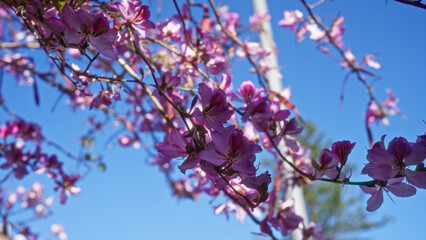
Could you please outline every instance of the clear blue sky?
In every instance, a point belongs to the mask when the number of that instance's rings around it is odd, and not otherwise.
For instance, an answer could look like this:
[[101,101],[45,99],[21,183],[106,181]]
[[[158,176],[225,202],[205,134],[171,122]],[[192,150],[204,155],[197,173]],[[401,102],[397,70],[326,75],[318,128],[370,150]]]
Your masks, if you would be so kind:
[[[222,216],[214,216],[211,205],[220,205],[219,201],[209,204],[210,199],[204,196],[199,202],[179,201],[173,198],[162,175],[154,168],[146,164],[143,151],[128,149],[113,148],[105,151],[104,145],[99,143],[94,150],[102,151],[108,168],[104,174],[94,171],[80,184],[83,190],[79,196],[70,198],[67,204],[63,207],[56,201],[54,205],[54,215],[48,219],[34,224],[36,230],[43,233],[43,239],[49,239],[48,229],[51,223],[60,223],[64,225],[69,238],[82,240],[97,239],[113,240],[118,239],[254,239],[250,232],[259,232],[258,228],[248,220],[241,226],[233,217],[228,221]],[[391,127],[373,126],[373,133],[377,141],[382,134],[388,134],[387,141],[397,136],[403,136],[412,141],[425,131],[426,112],[424,108],[426,87],[426,55],[425,34],[426,11],[394,2],[360,0],[328,1],[315,11],[328,23],[340,12],[345,18],[346,32],[344,38],[345,45],[351,48],[358,60],[368,53],[378,53],[378,60],[384,68],[375,72],[383,78],[373,83],[376,94],[381,101],[386,98],[385,88],[390,87],[400,100],[399,106],[405,117],[390,117]],[[336,141],[347,139],[358,142],[349,160],[360,168],[367,162],[365,157],[368,144],[363,119],[368,98],[364,88],[353,78],[347,83],[344,106],[339,106],[339,96],[342,81],[346,73],[329,57],[315,50],[316,45],[308,39],[299,44],[295,44],[295,35],[288,30],[277,26],[284,9],[303,9],[298,1],[286,1],[270,0],[269,4],[283,77],[283,86],[292,86],[293,100],[304,118],[315,122],[328,138]],[[77,149],[78,130],[91,112],[70,113],[63,100],[52,115],[49,110],[58,96],[42,84],[41,107],[34,108],[32,88],[18,88],[12,79],[6,77],[3,88],[4,97],[17,113],[42,125],[45,135],[71,149]],[[425,239],[424,222],[426,191],[419,189],[416,196],[407,199],[393,197],[394,203],[385,194],[385,202],[378,211],[368,214],[375,218],[385,215],[393,216],[395,221],[382,228],[361,234],[368,239]],[[250,1],[220,1],[230,6],[231,11],[237,11],[243,24],[248,25],[248,18],[252,12]],[[239,82],[248,79],[255,80],[255,76],[247,73],[248,65],[242,62],[233,73],[233,79]],[[163,1],[165,10],[162,16],[169,16],[173,6]],[[108,125],[101,136],[107,138],[114,129]],[[38,179],[45,183],[44,177],[32,176],[23,181],[29,184],[31,180]],[[356,194],[360,191],[358,187],[345,187],[346,191]],[[354,175],[354,179],[367,180],[365,176]],[[5,114],[0,112],[0,121],[4,122]],[[68,164],[69,169],[74,169],[74,165]],[[362,204],[366,205],[367,195]]]

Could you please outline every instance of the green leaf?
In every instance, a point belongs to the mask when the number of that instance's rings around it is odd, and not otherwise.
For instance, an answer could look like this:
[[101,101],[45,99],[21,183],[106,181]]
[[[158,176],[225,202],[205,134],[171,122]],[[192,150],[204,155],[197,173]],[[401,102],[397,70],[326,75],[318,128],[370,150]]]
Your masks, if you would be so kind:
[[98,168],[98,169],[100,172],[104,172],[106,170],[106,166],[105,163],[99,163]]
[[58,11],[60,16],[62,16],[62,9],[66,3],[66,0],[54,0],[54,3],[55,7]]

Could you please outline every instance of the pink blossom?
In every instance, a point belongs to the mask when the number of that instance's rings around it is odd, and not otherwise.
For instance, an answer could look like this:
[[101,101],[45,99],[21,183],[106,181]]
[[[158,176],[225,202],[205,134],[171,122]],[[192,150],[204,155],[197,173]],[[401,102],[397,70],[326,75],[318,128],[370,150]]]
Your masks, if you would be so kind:
[[262,58],[268,55],[269,53],[263,49],[259,43],[255,42],[251,42],[245,41],[243,47],[239,47],[236,51],[236,55],[237,55],[240,57],[245,57],[246,55],[246,51],[250,54],[248,55],[254,56],[255,60],[257,57],[261,57]]
[[318,163],[313,160],[312,161],[312,165],[315,169],[315,175],[316,177],[320,177],[324,175],[331,179],[335,179],[336,178],[338,173],[337,171],[338,161],[337,156],[327,149],[323,149],[320,154],[318,158]]
[[376,61],[375,60],[376,56],[374,55],[367,54],[366,56],[365,54],[363,61],[362,60],[361,65],[367,64],[370,67],[375,69],[379,69],[381,68],[381,64]]
[[198,155],[199,159],[210,163],[216,166],[224,166],[227,170],[230,166],[233,171],[241,174],[246,177],[254,177],[256,170],[254,164],[256,158],[255,153],[259,152],[263,149],[258,145],[248,140],[244,135],[243,131],[234,128],[234,126],[230,126],[225,129],[223,133],[216,131],[212,132],[212,142],[208,144],[207,149],[202,151]]
[[[293,118],[288,121],[284,119],[284,126],[280,134],[280,135],[283,139],[285,143],[289,148],[295,152],[299,151],[299,146],[295,138],[302,132],[303,128],[304,127],[299,127],[295,118]],[[287,113],[283,116],[286,118],[288,116],[289,112],[285,112]]]
[[342,68],[346,69],[351,67],[351,63],[353,65],[357,63],[356,59],[352,52],[351,52],[350,48],[347,48],[344,52],[344,58],[341,63]]
[[226,58],[222,55],[218,54],[216,54],[210,58],[207,62],[206,64],[207,70],[211,73],[215,75],[217,75],[225,71],[228,65]]
[[398,100],[390,89],[386,89],[388,96],[386,100],[382,103],[380,107],[377,105],[375,101],[370,101],[366,115],[366,120],[369,122],[382,121],[383,124],[388,125],[389,125],[389,120],[387,119],[387,115],[394,115],[399,114],[400,110],[396,104],[400,101]]
[[319,41],[324,38],[325,34],[325,32],[323,30],[319,29],[318,25],[313,23],[314,24],[309,24],[305,26],[307,31],[310,32],[310,39],[311,39],[318,42]]
[[118,100],[122,99],[121,98],[118,92],[115,92],[111,90],[101,90],[96,97],[95,96],[90,104],[90,109],[95,108],[102,109],[106,108],[110,105],[112,104],[112,99]]
[[194,168],[199,161],[197,157],[197,153],[194,145],[193,145],[191,140],[188,140],[180,134],[178,130],[172,129],[170,133],[166,135],[163,142],[155,144],[158,151],[168,158],[181,158],[186,160],[179,166],[179,168],[183,174],[186,170]]
[[280,20],[278,24],[283,27],[291,27],[291,28],[293,32],[296,28],[296,25],[300,20],[303,16],[303,13],[298,10],[293,11],[289,11],[285,10],[283,14],[284,14],[284,19]]
[[284,201],[280,201],[277,216],[269,219],[269,220],[274,228],[281,231],[281,232],[283,236],[287,236],[288,235],[290,231],[297,229],[299,225],[303,220],[303,218],[296,214],[294,208],[294,200],[295,199],[291,198]]
[[344,19],[344,17],[342,16],[334,20],[332,26],[330,29],[330,36],[333,40],[339,47],[343,47],[344,44],[342,40],[346,27],[344,25],[340,25],[343,23]]
[[132,28],[136,30],[142,38],[146,38],[146,31],[149,29],[155,29],[155,24],[149,20],[151,14],[147,5],[141,5],[141,0],[122,0],[122,3],[115,3],[115,5],[121,13],[126,21],[130,24]]
[[255,101],[249,101],[246,108],[246,112],[242,118],[244,122],[248,121],[251,117],[251,121],[257,130],[263,132],[267,130],[270,123],[269,122],[272,118],[274,114],[274,112],[269,110],[271,109],[270,108],[268,102],[268,98],[267,100],[266,96]]
[[243,98],[243,102],[246,103],[250,103],[248,102],[254,101],[258,99],[261,97],[264,90],[263,88],[256,88],[254,84],[251,81],[247,80],[245,81],[243,81],[240,87],[236,92]]
[[223,124],[227,122],[231,117],[233,111],[229,109],[228,104],[226,100],[226,95],[224,91],[220,89],[213,90],[204,83],[200,83],[198,90],[199,94],[202,108],[196,108],[192,114],[200,123],[204,123],[208,128],[214,129],[218,129],[223,128]]
[[271,177],[268,171],[257,176],[255,177],[248,177],[241,181],[241,185],[242,184],[251,189],[253,189],[257,191],[256,193],[252,193],[246,196],[250,200],[257,205],[258,204],[267,200],[269,196],[268,190],[268,186],[271,182]]
[[351,143],[350,141],[339,141],[333,143],[331,148],[331,152],[335,154],[337,156],[337,160],[339,161],[341,165],[345,165],[349,154],[350,154],[355,145],[355,143]]
[[102,14],[93,15],[82,9],[76,12],[72,7],[65,5],[62,10],[62,21],[69,26],[65,29],[64,33],[67,44],[75,45],[79,48],[84,49],[89,41],[101,54],[102,54],[110,58],[116,58],[116,54],[114,52],[113,43],[117,38],[117,32],[109,27],[108,19]]
[[57,236],[60,240],[64,240],[68,239],[68,238],[65,232],[64,231],[64,227],[62,225],[58,224],[52,224],[51,227],[51,233],[55,236]]
[[66,175],[65,173],[61,173],[62,178],[62,182],[55,188],[55,191],[61,190],[60,196],[59,196],[61,205],[62,204],[66,204],[65,203],[67,199],[67,195],[71,195],[69,194],[75,195],[79,194],[81,192],[81,188],[76,186],[75,185],[77,181],[81,178],[81,175]]
[[271,18],[270,14],[268,13],[262,14],[258,14],[260,13],[255,12],[253,16],[250,16],[249,21],[250,27],[255,30],[261,30],[261,27],[263,22],[269,22]]
[[26,122],[22,120],[16,120],[14,121],[8,121],[5,126],[0,126],[0,137],[5,138],[9,137],[10,136],[14,136],[19,139],[24,140],[30,140],[36,142],[40,142],[43,138],[40,127],[35,124]]
[[310,222],[303,230],[303,239],[309,239],[311,238],[317,240],[329,240],[329,237],[325,234],[323,233],[323,229],[321,225],[315,224],[314,222]]
[[384,143],[385,134],[380,142],[376,142],[373,147],[373,148],[368,151],[367,158],[368,162],[362,171],[363,174],[367,174],[371,177],[377,180],[386,181],[393,178],[406,177],[407,181],[417,187],[422,188],[426,188],[426,172],[407,169],[408,166],[421,164],[426,157],[426,146],[423,141],[418,141],[415,143],[409,143],[406,139],[401,137],[393,139],[389,144],[386,150]]
[[381,186],[370,187],[362,185],[361,188],[365,193],[372,195],[367,202],[366,210],[371,212],[376,210],[382,205],[383,201],[383,190],[392,192],[395,196],[402,197],[408,197],[413,195],[416,193],[416,189],[414,187],[402,182],[404,178],[395,178],[391,179]]
[[119,144],[122,146],[129,146],[133,143],[133,139],[130,137],[126,135],[120,135],[118,138]]
[[170,19],[166,19],[165,22],[160,24],[158,28],[159,30],[159,36],[161,39],[168,38],[172,41],[180,41],[182,37],[182,35],[180,34],[182,27],[182,25],[178,23],[177,23]]

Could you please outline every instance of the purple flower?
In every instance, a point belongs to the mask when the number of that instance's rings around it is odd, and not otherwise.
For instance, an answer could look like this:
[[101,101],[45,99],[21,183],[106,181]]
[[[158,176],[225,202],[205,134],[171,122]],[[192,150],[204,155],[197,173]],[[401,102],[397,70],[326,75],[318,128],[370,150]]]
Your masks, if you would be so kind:
[[270,110],[268,102],[268,99],[265,97],[264,97],[252,102],[248,102],[246,112],[242,118],[244,122],[248,121],[250,117],[253,124],[258,131],[262,131],[262,132],[266,131],[269,125],[269,120],[273,117],[274,113]]
[[170,19],[166,19],[164,23],[159,24],[159,38],[162,39],[166,38],[170,38],[171,41],[180,41],[182,37],[181,33],[180,35],[181,28],[182,30],[182,25],[178,23],[176,23],[172,20]]
[[227,63],[226,59],[223,55],[219,54],[215,54],[214,56],[210,57],[206,64],[207,70],[211,73],[215,75],[217,75],[226,70],[228,64]]
[[376,210],[382,205],[383,201],[383,190],[387,190],[391,192],[396,196],[401,197],[408,197],[414,195],[416,192],[416,188],[405,183],[402,183],[403,179],[404,178],[397,178],[391,179],[387,182],[385,186],[378,186],[372,187],[364,186],[360,186],[363,191],[368,194],[372,195],[367,202],[366,210],[371,212]]
[[302,19],[303,15],[299,10],[291,11],[287,11],[287,10],[283,12],[284,18],[278,22],[279,25],[283,27],[291,27],[292,31],[295,31],[296,29],[296,24]]
[[262,88],[256,88],[252,82],[247,80],[242,83],[240,87],[236,92],[243,98],[243,102],[248,103],[251,101],[257,100],[261,95],[261,93],[265,90]]
[[376,142],[373,147],[373,148],[368,151],[367,159],[369,162],[362,171],[363,174],[367,174],[371,177],[377,180],[386,181],[393,178],[406,177],[407,181],[417,187],[426,188],[426,172],[420,171],[412,171],[406,168],[407,166],[420,164],[426,157],[426,146],[424,142],[420,140],[423,136],[420,136],[416,143],[409,143],[406,139],[401,137],[395,138],[390,142],[386,150],[384,143],[385,134],[380,142]]
[[337,156],[327,149],[323,149],[320,154],[318,158],[319,164],[315,161],[312,161],[312,165],[315,169],[315,175],[316,177],[320,177],[325,174],[328,178],[332,179],[336,178],[338,173],[337,171],[337,167],[338,163]]
[[288,199],[285,201],[280,201],[279,208],[279,210],[276,218],[271,218],[270,221],[273,227],[280,230],[283,236],[286,236],[290,233],[288,232],[298,228],[299,224],[303,221],[303,218],[296,214],[294,208],[294,199],[290,198],[292,199]]
[[224,91],[220,89],[211,90],[206,84],[200,82],[198,91],[199,93],[202,107],[202,111],[200,108],[196,108],[192,114],[200,123],[204,123],[207,127],[216,130],[223,129],[223,124],[227,122],[231,117],[233,111],[229,109],[226,99],[226,95]]
[[76,182],[81,178],[81,175],[66,175],[65,173],[61,173],[62,178],[62,182],[55,188],[55,191],[61,190],[60,197],[60,203],[64,205],[67,199],[67,195],[71,195],[69,194],[75,195],[79,194],[81,192],[81,188],[75,186]]
[[345,164],[347,161],[348,156],[351,152],[353,148],[355,145],[355,143],[351,143],[350,141],[340,141],[333,143],[330,151],[336,155],[338,159],[337,159],[340,163],[341,165],[345,165]]
[[299,146],[295,138],[302,132],[303,128],[304,127],[298,127],[297,122],[295,118],[293,118],[288,121],[286,119],[284,122],[284,126],[280,136],[282,136],[285,143],[290,149],[296,152],[299,150]]
[[77,13],[72,7],[65,5],[62,10],[62,20],[68,26],[65,30],[64,33],[67,44],[75,45],[79,48],[84,49],[89,41],[97,51],[110,58],[116,58],[116,54],[114,52],[113,43],[117,38],[117,32],[109,27],[108,19],[102,14],[93,15],[81,8]]
[[101,90],[97,96],[93,98],[92,102],[90,104],[90,109],[95,108],[103,109],[108,107],[112,103],[112,99],[119,100],[121,98],[119,93],[117,92],[112,91],[108,90]]
[[166,134],[164,142],[158,143],[156,145],[157,150],[164,156],[168,158],[186,158],[185,160],[179,167],[179,168],[183,174],[186,170],[194,168],[199,161],[195,148],[192,143],[192,141],[189,141],[180,134],[178,130],[172,129],[171,133],[167,135]]
[[253,193],[246,196],[248,198],[253,202],[257,204],[266,201],[269,195],[268,190],[268,186],[271,182],[271,177],[268,171],[266,171],[266,172],[258,176],[254,177],[248,177],[244,179],[241,183],[242,184],[249,188],[257,190],[257,193]]
[[198,155],[199,159],[210,163],[216,166],[221,166],[225,170],[230,171],[228,175],[232,175],[236,172],[241,174],[246,177],[254,177],[255,175],[256,169],[254,165],[255,158],[255,153],[259,152],[263,149],[258,145],[248,140],[244,135],[243,131],[230,126],[222,133],[217,131],[212,132],[212,142],[208,144],[207,149],[202,151]]
[[120,11],[124,18],[131,26],[133,28],[137,31],[142,38],[146,38],[146,31],[149,29],[155,29],[155,24],[149,20],[150,16],[150,12],[148,6],[142,5],[140,0],[122,0],[122,3],[115,3],[116,8]]

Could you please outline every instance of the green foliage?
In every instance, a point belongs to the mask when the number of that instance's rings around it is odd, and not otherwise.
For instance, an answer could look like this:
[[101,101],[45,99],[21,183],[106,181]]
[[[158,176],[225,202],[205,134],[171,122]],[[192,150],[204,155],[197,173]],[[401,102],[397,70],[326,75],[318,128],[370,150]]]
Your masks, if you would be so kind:
[[62,9],[66,3],[66,0],[54,0],[55,7],[58,11],[60,16],[61,14],[62,16]]

